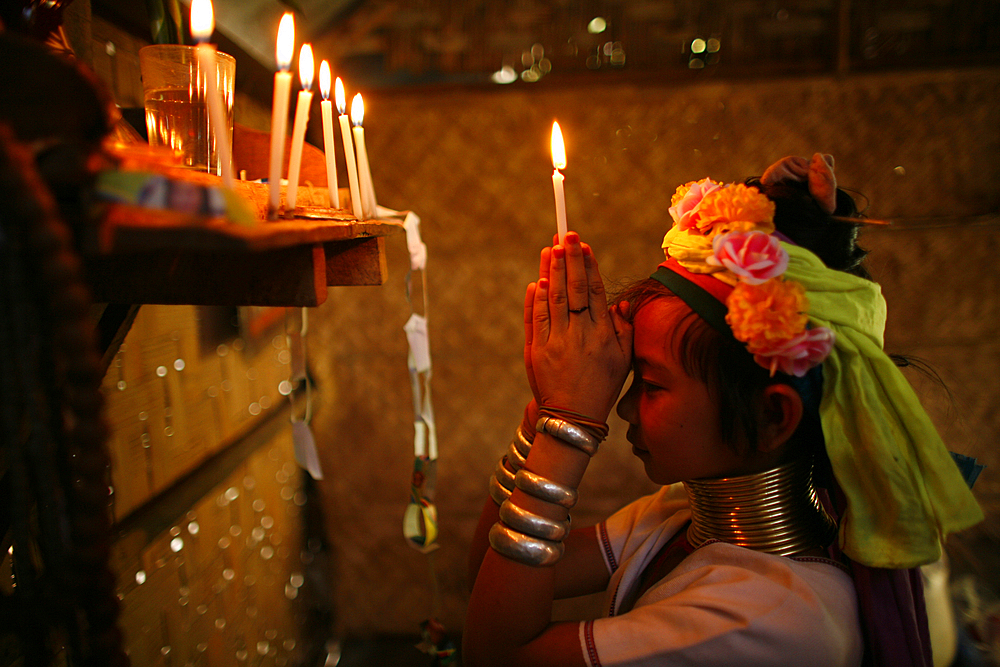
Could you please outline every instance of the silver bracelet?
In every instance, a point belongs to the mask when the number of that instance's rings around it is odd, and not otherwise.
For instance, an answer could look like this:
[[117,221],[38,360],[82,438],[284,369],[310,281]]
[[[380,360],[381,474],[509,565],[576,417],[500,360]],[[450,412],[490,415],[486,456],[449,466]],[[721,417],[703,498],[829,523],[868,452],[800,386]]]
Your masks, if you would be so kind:
[[509,499],[500,506],[499,516],[503,523],[521,533],[546,540],[560,542],[565,539],[570,530],[570,521],[558,521],[531,512],[515,504]]
[[506,457],[508,462],[514,470],[515,473],[526,465],[526,458],[517,448],[513,441],[508,448],[508,452]]
[[578,502],[578,494],[576,489],[560,484],[536,474],[526,469],[520,469],[515,476],[515,487],[538,499],[559,505],[568,509],[572,508]]
[[532,442],[526,436],[521,425],[519,425],[512,441],[513,445],[525,459],[528,455],[532,446]]
[[583,451],[592,457],[596,454],[600,443],[588,433],[581,428],[565,420],[543,415],[537,422],[536,431],[545,433]]
[[509,498],[512,492],[511,490],[505,489],[497,479],[495,475],[491,475],[489,483],[489,495],[498,506],[503,504],[503,502]]
[[503,556],[520,563],[537,567],[554,565],[564,554],[564,546],[562,542],[556,542],[535,538],[519,533],[500,522],[496,522],[492,527],[489,534],[489,541],[492,548]]
[[505,462],[505,458],[501,458],[498,462],[494,472],[495,477],[504,488],[511,492],[514,490],[514,473],[509,470],[504,464]]

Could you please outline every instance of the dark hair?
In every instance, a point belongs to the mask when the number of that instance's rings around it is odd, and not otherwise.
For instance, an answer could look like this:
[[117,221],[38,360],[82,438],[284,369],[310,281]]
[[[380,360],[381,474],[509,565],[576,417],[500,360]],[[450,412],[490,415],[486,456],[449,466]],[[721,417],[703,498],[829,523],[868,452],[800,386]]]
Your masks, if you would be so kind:
[[[802,383],[817,380],[818,374],[806,381],[779,373],[773,377],[755,362],[742,343],[715,330],[690,309],[667,342],[679,353],[680,363],[689,376],[704,381],[718,402],[722,437],[737,452],[746,453],[757,449],[760,405],[765,387],[779,383],[790,384],[801,394]],[[830,268],[847,272],[871,280],[870,276],[862,264],[867,252],[855,244],[859,225],[833,219],[816,204],[804,183],[786,183],[764,186],[755,178],[746,180],[747,185],[756,187],[776,204],[775,223],[777,230],[799,245],[812,251]],[[652,300],[661,298],[678,299],[671,291],[656,280],[644,279],[627,286],[615,295],[615,302],[628,301],[632,317]],[[817,393],[814,404],[805,406],[803,419],[794,437],[806,446],[821,446],[822,429],[819,422]],[[835,217],[858,217],[858,212],[852,196],[838,189]]]
[[[832,215],[825,213],[810,194],[806,182],[786,182],[764,185],[755,177],[746,180],[746,185],[755,187],[775,203],[775,213],[774,222],[777,230],[800,246],[808,249],[817,255],[828,268],[839,270],[870,280],[871,276],[862,263],[868,252],[856,245],[858,233],[863,220],[858,211],[855,201],[845,190],[837,189],[837,207]],[[856,218],[858,223],[847,222],[844,218]]]

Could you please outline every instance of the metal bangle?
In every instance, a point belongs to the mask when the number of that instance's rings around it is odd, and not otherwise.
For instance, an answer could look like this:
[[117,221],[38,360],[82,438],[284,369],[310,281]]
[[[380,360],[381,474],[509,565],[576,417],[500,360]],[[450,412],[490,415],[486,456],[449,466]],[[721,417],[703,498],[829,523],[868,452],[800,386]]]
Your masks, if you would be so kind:
[[506,458],[509,465],[513,468],[515,473],[526,465],[526,457],[516,448],[514,441],[509,446]]
[[494,474],[499,483],[506,489],[511,492],[514,490],[514,473],[505,466],[506,456],[498,461]]
[[492,548],[502,555],[520,563],[536,567],[549,566],[555,564],[562,556],[564,552],[564,547],[563,543],[534,538],[517,532],[502,523],[498,522],[492,526],[489,535],[489,541]]
[[592,457],[596,454],[600,443],[583,429],[565,420],[543,415],[537,422],[536,431],[545,433],[583,451]]
[[521,425],[519,424],[512,442],[524,458],[528,456],[533,442],[527,438]]
[[521,533],[546,540],[560,542],[565,539],[570,530],[570,522],[554,520],[528,511],[508,499],[500,507],[499,516],[503,523]]
[[538,499],[559,505],[568,509],[572,508],[578,502],[578,493],[576,489],[560,484],[541,476],[526,469],[520,469],[515,476],[515,487]]
[[497,479],[495,475],[490,477],[489,488],[489,492],[490,496],[497,505],[502,505],[504,501],[510,497],[512,491],[505,489]]

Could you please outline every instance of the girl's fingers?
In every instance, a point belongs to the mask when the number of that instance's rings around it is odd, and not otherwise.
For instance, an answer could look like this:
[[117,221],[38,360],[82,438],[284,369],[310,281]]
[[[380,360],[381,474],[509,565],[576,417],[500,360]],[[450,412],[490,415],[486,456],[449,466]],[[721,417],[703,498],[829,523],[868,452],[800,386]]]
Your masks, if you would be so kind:
[[588,273],[585,264],[584,254],[579,235],[575,232],[567,232],[565,239],[565,258],[567,302],[569,312],[574,315],[587,314],[588,318],[592,316],[587,312],[590,308]]
[[567,308],[566,271],[566,251],[564,246],[557,245],[551,249],[551,259],[546,289],[548,299],[547,304],[547,316],[551,330],[555,331],[565,329],[568,323],[569,314]]
[[537,385],[532,364],[531,351],[534,330],[533,329],[533,317],[536,283],[532,283],[527,286],[524,307],[524,319],[525,343],[523,352],[524,356],[524,361],[528,382],[534,396],[537,398],[538,394]]
[[630,304],[624,301],[608,308],[606,312],[610,314],[610,318],[621,350],[626,361],[631,365],[633,340],[633,329],[632,325],[629,321],[630,311]]
[[606,322],[608,317],[606,293],[597,262],[592,250],[588,244],[582,244],[587,282],[589,311],[594,322]]
[[539,274],[539,278],[549,278],[549,274],[552,248],[547,247],[542,249],[540,256]]
[[527,288],[525,297],[524,308],[524,323],[525,343],[526,347],[530,347],[532,342],[533,332],[533,310],[536,287],[536,283],[530,283]]
[[540,279],[535,286],[534,293],[534,298],[532,308],[532,343],[535,344],[547,342],[551,328],[551,324],[549,316],[549,279]]

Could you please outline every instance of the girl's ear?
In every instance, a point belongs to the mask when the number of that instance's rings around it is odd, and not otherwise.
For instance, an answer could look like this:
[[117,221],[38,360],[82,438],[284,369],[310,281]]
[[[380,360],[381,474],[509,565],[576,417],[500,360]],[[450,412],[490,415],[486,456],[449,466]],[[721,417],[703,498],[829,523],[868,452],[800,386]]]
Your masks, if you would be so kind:
[[776,451],[789,440],[800,424],[803,414],[803,407],[802,400],[798,392],[788,384],[777,383],[769,386],[763,391],[762,406],[762,418],[758,450],[763,453],[768,453]]

